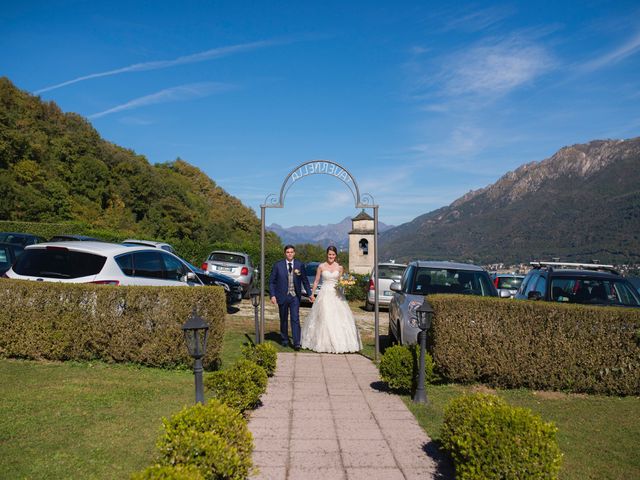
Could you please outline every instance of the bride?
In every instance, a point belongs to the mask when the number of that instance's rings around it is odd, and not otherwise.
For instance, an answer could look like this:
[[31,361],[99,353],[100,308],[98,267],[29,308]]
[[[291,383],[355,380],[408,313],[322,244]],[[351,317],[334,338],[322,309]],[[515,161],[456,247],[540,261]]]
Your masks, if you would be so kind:
[[337,248],[330,245],[327,249],[327,261],[319,265],[311,292],[315,291],[321,277],[322,279],[322,287],[316,300],[312,294],[310,298],[313,303],[312,308],[302,328],[302,336],[301,347],[318,352],[339,353],[356,352],[362,348],[361,342],[351,310],[345,298],[336,291],[336,284],[342,275],[344,270],[337,262]]

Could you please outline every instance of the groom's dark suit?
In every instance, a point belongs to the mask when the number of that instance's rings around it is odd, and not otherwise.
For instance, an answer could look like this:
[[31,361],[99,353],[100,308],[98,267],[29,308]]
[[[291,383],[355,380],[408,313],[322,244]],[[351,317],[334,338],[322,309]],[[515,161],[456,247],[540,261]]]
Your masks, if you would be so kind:
[[302,285],[307,292],[311,292],[311,288],[307,277],[304,264],[298,260],[293,259],[291,271],[293,291],[293,296],[289,288],[289,270],[286,258],[274,264],[270,277],[269,286],[271,296],[275,296],[279,309],[281,335],[283,344],[288,343],[288,317],[290,312],[291,321],[291,325],[294,347],[300,347],[301,334],[299,318],[299,310],[302,291]]

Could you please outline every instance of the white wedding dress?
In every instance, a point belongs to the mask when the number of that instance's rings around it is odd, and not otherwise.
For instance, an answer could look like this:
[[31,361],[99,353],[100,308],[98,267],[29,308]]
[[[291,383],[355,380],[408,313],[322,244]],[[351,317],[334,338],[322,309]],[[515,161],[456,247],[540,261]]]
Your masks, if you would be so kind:
[[361,340],[350,308],[344,297],[337,292],[335,288],[337,282],[340,277],[340,272],[323,270],[321,274],[322,280],[322,287],[302,328],[301,348],[309,349],[317,352],[340,353],[356,352],[362,349]]

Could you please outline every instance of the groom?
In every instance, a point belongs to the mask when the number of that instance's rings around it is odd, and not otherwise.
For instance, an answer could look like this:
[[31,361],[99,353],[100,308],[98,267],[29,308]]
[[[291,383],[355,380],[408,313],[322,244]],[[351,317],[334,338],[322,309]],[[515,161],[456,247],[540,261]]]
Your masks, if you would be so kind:
[[295,247],[287,244],[284,249],[285,259],[275,262],[270,276],[269,287],[271,295],[271,302],[278,305],[280,320],[281,342],[284,347],[288,346],[288,319],[289,313],[291,318],[291,326],[294,348],[297,352],[300,348],[301,332],[299,318],[299,311],[301,296],[301,284],[307,292],[311,292],[310,286],[303,263],[295,259]]

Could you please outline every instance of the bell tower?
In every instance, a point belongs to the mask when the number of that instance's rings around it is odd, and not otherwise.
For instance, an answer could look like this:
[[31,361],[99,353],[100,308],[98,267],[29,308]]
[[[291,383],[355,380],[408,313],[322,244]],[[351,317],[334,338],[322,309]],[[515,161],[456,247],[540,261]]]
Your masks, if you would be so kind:
[[362,274],[368,274],[373,271],[375,254],[374,247],[374,219],[369,215],[363,209],[356,217],[352,218],[352,229],[349,233],[349,270],[355,273]]

